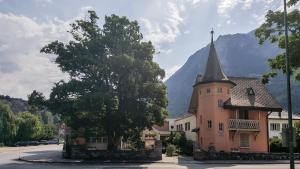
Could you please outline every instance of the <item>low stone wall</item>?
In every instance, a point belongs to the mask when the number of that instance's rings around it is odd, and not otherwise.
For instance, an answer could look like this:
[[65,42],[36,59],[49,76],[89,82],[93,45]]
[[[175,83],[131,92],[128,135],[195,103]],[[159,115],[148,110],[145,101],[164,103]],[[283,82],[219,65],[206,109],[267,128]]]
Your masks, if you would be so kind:
[[120,150],[116,151],[98,150],[86,150],[78,148],[73,147],[71,151],[71,156],[70,158],[74,159],[103,160],[133,160],[131,161],[140,160],[161,160],[162,158],[161,153],[158,152],[154,150],[141,150],[137,151],[131,150]]
[[75,145],[69,146],[69,152],[64,149],[63,153],[63,157],[66,158],[76,159],[95,160],[120,160],[137,161],[141,160],[148,161],[153,161],[160,160],[162,159],[162,155],[161,144],[159,141],[157,144],[156,142],[156,147],[153,149],[147,149],[135,151],[136,150],[118,150],[114,151],[102,150],[89,150],[84,146],[77,146]]
[[[289,154],[287,153],[240,153],[236,152],[228,153],[224,153],[218,152],[220,153],[213,152],[195,151],[194,154],[194,160],[288,160],[289,158]],[[294,153],[294,157],[296,160],[300,160],[300,153]]]

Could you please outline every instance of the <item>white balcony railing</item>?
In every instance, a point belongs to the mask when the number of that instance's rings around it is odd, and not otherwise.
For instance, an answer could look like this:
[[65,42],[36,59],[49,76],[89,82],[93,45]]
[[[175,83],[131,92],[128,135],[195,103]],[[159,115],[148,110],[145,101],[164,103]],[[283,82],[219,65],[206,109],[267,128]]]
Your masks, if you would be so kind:
[[237,119],[229,119],[229,130],[239,130],[254,131],[258,131],[260,130],[259,121],[257,120],[253,120]]

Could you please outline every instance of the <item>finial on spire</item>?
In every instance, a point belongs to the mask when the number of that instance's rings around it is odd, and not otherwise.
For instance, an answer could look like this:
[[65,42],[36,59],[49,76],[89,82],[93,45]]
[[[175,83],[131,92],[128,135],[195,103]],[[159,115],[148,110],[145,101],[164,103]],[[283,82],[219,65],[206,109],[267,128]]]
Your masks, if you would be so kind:
[[212,27],[211,34],[211,43],[213,43],[213,37],[214,31]]

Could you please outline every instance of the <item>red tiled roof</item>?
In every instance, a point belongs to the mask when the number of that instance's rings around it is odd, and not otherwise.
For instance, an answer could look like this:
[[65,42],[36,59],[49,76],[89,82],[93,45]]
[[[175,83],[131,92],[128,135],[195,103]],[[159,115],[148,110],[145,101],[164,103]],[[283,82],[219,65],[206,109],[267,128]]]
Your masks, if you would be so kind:
[[153,128],[159,131],[169,131],[169,122],[168,121],[164,121],[164,122],[163,126],[154,125]]
[[[231,94],[231,98],[224,103],[224,107],[227,108],[241,107],[252,109],[256,109],[274,111],[281,111],[282,109],[280,105],[277,101],[268,91],[264,84],[261,83],[260,79],[256,78],[240,77],[229,77],[229,79],[237,85],[232,88]],[[250,88],[252,88],[254,92],[254,95],[249,95],[246,91]]]

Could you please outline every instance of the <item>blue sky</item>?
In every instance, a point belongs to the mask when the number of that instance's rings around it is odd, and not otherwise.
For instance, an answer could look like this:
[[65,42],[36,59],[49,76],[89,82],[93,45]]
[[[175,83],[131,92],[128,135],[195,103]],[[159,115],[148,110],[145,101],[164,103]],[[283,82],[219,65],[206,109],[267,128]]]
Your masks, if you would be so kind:
[[68,41],[71,38],[66,31],[69,29],[69,24],[76,19],[87,17],[86,12],[89,10],[95,10],[100,18],[99,25],[102,25],[104,16],[114,14],[125,16],[132,20],[137,20],[141,27],[145,40],[151,40],[155,45],[157,52],[155,56],[155,61],[159,63],[161,67],[165,69],[168,77],[184,64],[190,55],[208,44],[210,40],[210,31],[213,27],[215,31],[215,37],[226,34],[242,33],[246,33],[258,27],[264,20],[264,16],[268,10],[274,10],[279,9],[283,6],[281,0],[25,0],[0,0],[0,94],[3,94],[26,99],[28,94],[35,89],[43,92],[48,95],[54,83],[66,77],[57,67],[53,62],[56,56],[40,54],[39,51],[44,45],[54,40]]

